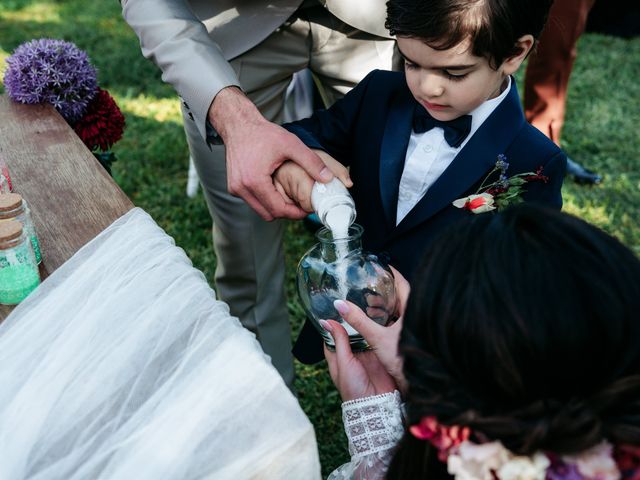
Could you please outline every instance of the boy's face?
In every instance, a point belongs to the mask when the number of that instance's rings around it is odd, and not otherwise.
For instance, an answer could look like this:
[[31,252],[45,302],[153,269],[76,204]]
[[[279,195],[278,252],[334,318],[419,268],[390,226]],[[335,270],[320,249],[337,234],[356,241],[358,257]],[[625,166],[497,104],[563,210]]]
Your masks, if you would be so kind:
[[398,37],[397,42],[399,49],[405,60],[406,81],[411,92],[417,101],[424,106],[431,116],[442,121],[450,120],[469,113],[484,102],[499,95],[506,76],[511,73],[508,62],[503,63],[497,70],[491,68],[487,59],[472,54],[470,41],[465,41],[454,47],[446,50],[435,50],[418,38]]

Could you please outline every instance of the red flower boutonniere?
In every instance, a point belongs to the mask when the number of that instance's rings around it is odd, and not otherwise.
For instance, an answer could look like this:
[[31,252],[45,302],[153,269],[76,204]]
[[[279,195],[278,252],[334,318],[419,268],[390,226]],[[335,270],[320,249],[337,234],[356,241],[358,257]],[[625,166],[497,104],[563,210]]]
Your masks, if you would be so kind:
[[491,211],[496,209],[494,196],[489,193],[482,193],[468,196],[454,201],[453,204],[455,207],[465,209],[477,214]]
[[[485,178],[475,194],[455,200],[453,206],[471,211],[475,214],[482,213],[494,210],[501,210],[510,205],[522,202],[521,194],[525,191],[524,187],[528,182],[537,181],[548,182],[548,177],[543,174],[543,167],[539,167],[536,172],[526,172],[507,177],[506,173],[509,166],[505,155],[500,154],[494,167]],[[491,183],[487,183],[490,177],[497,172],[499,172],[498,180]]]

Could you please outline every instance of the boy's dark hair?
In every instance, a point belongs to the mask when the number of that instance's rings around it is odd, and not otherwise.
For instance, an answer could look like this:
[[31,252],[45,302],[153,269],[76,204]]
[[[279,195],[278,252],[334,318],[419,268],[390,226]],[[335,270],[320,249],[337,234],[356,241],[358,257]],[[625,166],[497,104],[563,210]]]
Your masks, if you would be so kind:
[[500,67],[504,60],[519,53],[516,41],[521,37],[530,33],[537,40],[543,29],[553,0],[388,0],[387,5],[387,17],[385,25],[393,35],[420,39],[434,49],[445,50],[453,47],[467,38],[471,40],[473,55],[486,58],[494,68]]
[[[435,416],[442,424],[467,426],[491,440],[499,440],[514,453],[528,455],[540,450],[562,455],[584,451],[605,439],[614,444],[640,444],[640,260],[616,239],[576,217],[524,203],[497,215],[483,214],[453,226],[433,243],[413,279],[400,342],[400,352],[404,359],[404,373],[409,385],[407,404],[408,425],[417,424],[423,416]],[[438,461],[429,443],[405,434],[389,469],[387,479],[447,478],[446,465]]]

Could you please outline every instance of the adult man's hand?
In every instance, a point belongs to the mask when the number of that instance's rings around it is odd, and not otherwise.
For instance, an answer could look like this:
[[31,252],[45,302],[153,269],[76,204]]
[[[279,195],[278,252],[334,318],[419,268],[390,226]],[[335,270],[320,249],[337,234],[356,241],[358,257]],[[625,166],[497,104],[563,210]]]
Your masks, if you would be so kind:
[[283,162],[290,160],[301,166],[313,179],[323,182],[331,180],[334,176],[318,156],[307,147],[294,135],[277,125],[264,119],[256,107],[238,87],[228,87],[218,93],[211,105],[208,114],[209,120],[224,141],[226,147],[227,183],[229,192],[242,198],[264,219],[268,221],[281,217],[296,219],[303,218],[307,213],[296,205],[286,202],[273,183],[272,174]]

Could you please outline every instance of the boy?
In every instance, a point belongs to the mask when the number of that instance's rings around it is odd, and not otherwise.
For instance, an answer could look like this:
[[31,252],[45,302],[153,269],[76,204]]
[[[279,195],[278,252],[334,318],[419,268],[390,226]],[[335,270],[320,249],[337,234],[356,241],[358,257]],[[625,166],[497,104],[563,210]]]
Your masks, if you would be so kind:
[[[372,252],[388,252],[391,264],[410,280],[413,269],[425,247],[437,232],[457,219],[474,214],[467,208],[457,208],[452,202],[484,191],[485,180],[495,167],[499,155],[509,166],[493,173],[488,182],[503,180],[502,186],[509,189],[508,179],[523,173],[541,170],[544,176],[523,185],[522,199],[560,208],[562,203],[560,190],[566,167],[566,157],[556,145],[526,122],[512,75],[516,72],[533,47],[544,26],[552,0],[390,0],[387,5],[387,27],[397,38],[398,48],[405,61],[405,72],[374,71],[341,100],[325,111],[318,111],[311,118],[285,126],[307,145],[349,167],[353,185],[351,192],[357,207],[357,222],[364,227],[363,247]],[[286,163],[274,175],[279,191],[308,209],[312,180],[294,164]],[[300,338],[294,351],[305,360]]]

